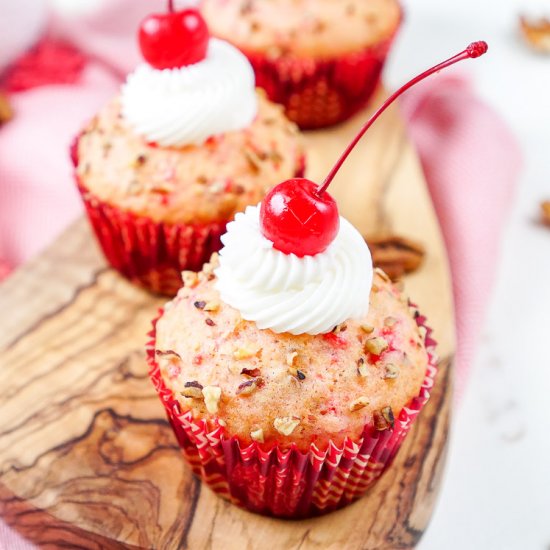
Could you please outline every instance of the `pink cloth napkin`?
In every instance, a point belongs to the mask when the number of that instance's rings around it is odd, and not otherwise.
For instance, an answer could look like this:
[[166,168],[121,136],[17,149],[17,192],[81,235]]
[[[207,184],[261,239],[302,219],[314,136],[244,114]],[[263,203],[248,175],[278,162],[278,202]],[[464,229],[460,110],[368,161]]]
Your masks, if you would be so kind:
[[[463,390],[484,316],[496,265],[502,229],[521,165],[521,155],[516,141],[497,114],[477,97],[467,82],[459,77],[438,75],[415,89],[403,98],[401,106],[410,135],[417,147],[443,232],[451,264],[456,312],[458,346],[457,393]],[[122,73],[130,69],[137,59],[134,35],[137,20],[152,7],[149,0],[110,0],[102,12],[74,21],[56,20],[52,31],[55,35],[72,39],[91,59],[79,81],[72,85],[47,86],[16,94],[11,97],[17,117],[0,130],[0,258],[15,266],[30,258],[45,246],[83,210],[74,187],[67,151],[70,141],[88,117],[115,93]],[[19,550],[33,547],[0,522],[0,549]]]
[[401,108],[407,123],[409,134],[417,148],[441,227],[448,253],[452,276],[457,334],[456,396],[458,400],[463,392],[482,326],[498,259],[502,232],[522,165],[522,155],[517,141],[498,114],[477,97],[467,80],[452,75],[436,76],[402,97]]
[[15,267],[30,258],[41,250],[72,221],[83,211],[78,193],[71,179],[72,170],[68,152],[71,141],[82,126],[117,90],[118,83],[112,76],[96,63],[90,63],[85,69],[79,82],[74,85],[60,85],[37,87],[25,92],[11,94],[10,101],[15,113],[14,119],[0,129],[0,258]]

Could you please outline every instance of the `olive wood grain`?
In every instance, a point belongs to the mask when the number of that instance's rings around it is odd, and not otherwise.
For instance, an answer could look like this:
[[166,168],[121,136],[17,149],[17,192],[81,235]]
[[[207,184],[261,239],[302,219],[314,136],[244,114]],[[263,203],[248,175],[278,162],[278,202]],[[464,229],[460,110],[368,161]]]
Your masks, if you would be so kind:
[[[162,300],[139,290],[106,267],[84,219],[74,224],[50,249],[11,276],[0,288],[0,516],[25,536],[46,548],[97,548],[284,549],[389,549],[413,547],[422,535],[432,513],[444,463],[451,404],[451,361],[454,348],[451,291],[445,251],[418,161],[404,131],[395,108],[375,126],[349,160],[333,185],[343,213],[366,234],[385,232],[409,236],[422,243],[428,252],[421,268],[405,279],[406,289],[427,316],[440,344],[440,372],[429,404],[425,407],[391,468],[363,499],[344,509],[320,518],[302,521],[286,521],[256,516],[226,503],[201,484],[185,465],[157,397],[149,382],[144,357],[145,334]],[[305,136],[310,153],[309,176],[320,180],[366,115],[362,114],[339,127]]]

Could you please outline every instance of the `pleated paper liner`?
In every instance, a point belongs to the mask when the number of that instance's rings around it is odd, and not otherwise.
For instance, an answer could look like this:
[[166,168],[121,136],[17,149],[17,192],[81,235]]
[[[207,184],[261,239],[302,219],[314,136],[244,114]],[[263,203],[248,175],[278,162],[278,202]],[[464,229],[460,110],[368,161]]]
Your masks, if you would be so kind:
[[309,452],[300,451],[294,446],[284,451],[277,446],[265,451],[257,441],[243,447],[237,437],[226,436],[224,427],[218,423],[212,430],[204,420],[193,419],[191,411],[183,411],[171,390],[164,384],[155,355],[155,339],[157,318],[153,323],[152,340],[148,343],[147,354],[151,379],[167,412],[168,417],[184,455],[193,470],[213,491],[237,505],[257,513],[286,518],[304,518],[320,515],[345,506],[363,495],[390,465],[417,415],[428,400],[437,370],[436,343],[431,337],[431,329],[425,327],[425,317],[417,316],[417,324],[426,328],[425,340],[429,362],[419,394],[403,409],[395,420],[394,427],[383,431],[378,431],[371,425],[365,426],[362,436],[357,440],[346,439],[341,447],[332,443],[322,452],[312,443]]
[[81,184],[78,185],[89,219],[99,243],[108,262],[130,281],[155,293],[174,296],[182,285],[181,274],[183,270],[200,270],[214,252],[221,248],[220,236],[225,232],[226,222],[203,224],[172,224],[157,222],[146,216],[140,216],[108,204],[98,199]]
[[382,70],[399,25],[390,37],[375,45],[359,51],[332,58],[301,58],[288,53],[278,57],[271,57],[267,54],[241,48],[254,68],[257,86],[265,89],[269,98],[273,101],[284,105],[287,116],[303,129],[315,129],[330,126],[348,119],[367,104],[378,84]]
[[[109,264],[133,283],[155,293],[174,296],[182,285],[181,274],[183,270],[199,271],[210,258],[213,252],[217,252],[221,247],[220,237],[225,232],[226,226],[230,219],[218,222],[197,224],[156,222],[149,217],[132,213],[105,202],[94,196],[77,177],[78,186],[89,219],[98,241]],[[305,159],[299,159],[295,176],[302,176],[305,169]],[[71,157],[76,167],[78,161],[76,151],[78,136],[71,147]]]

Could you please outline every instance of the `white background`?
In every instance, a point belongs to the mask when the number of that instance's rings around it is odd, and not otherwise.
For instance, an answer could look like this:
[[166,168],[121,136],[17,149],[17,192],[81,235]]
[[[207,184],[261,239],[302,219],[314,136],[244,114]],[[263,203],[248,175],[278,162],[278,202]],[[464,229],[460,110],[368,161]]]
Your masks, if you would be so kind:
[[550,197],[550,58],[534,54],[524,47],[518,37],[518,13],[550,15],[550,1],[488,0],[463,0],[452,2],[437,0],[410,0],[405,3],[407,18],[386,73],[386,81],[392,88],[425,67],[461,49],[470,41],[484,39],[490,44],[490,52],[482,61],[462,67],[473,74],[477,90],[506,119],[521,143],[525,164],[512,215],[503,238],[502,257],[481,343],[465,395],[455,412],[450,454],[441,495],[432,521],[420,545],[421,550],[533,549],[550,550],[550,229],[535,224],[540,200]]

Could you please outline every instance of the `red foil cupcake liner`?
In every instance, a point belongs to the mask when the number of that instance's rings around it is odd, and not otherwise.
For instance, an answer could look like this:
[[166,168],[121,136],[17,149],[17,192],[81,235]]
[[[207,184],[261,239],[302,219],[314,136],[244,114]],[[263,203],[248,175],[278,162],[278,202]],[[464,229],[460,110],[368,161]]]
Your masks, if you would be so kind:
[[343,55],[333,58],[301,58],[290,55],[272,58],[265,54],[244,49],[243,52],[248,58],[255,71],[257,86],[265,89],[268,96],[272,101],[284,105],[287,116],[303,129],[313,129],[325,127],[346,120],[367,104],[378,84],[383,67],[399,25],[398,25],[391,37],[375,45],[360,51]]
[[[371,426],[366,426],[361,437],[355,441],[347,438],[341,446],[330,443],[327,449],[322,451],[312,444],[308,452],[299,451],[295,446],[285,450],[276,446],[266,451],[256,442],[245,446],[235,437],[227,437],[224,426],[218,425],[212,430],[204,420],[194,419],[190,411],[183,411],[171,390],[164,384],[155,355],[156,318],[147,348],[150,377],[166,410],[167,415],[185,457],[193,470],[213,491],[237,505],[257,513],[279,517],[302,518],[320,515],[345,506],[363,495],[390,465],[416,417],[428,399],[437,372],[436,343],[431,337],[431,329],[427,328],[425,340],[429,362],[420,392],[399,414],[392,429],[377,431]],[[419,315],[417,324],[424,327],[425,318]]]
[[98,241],[108,262],[130,281],[155,293],[174,296],[182,285],[181,272],[185,270],[199,271],[212,254],[221,248],[220,236],[225,232],[226,222],[203,224],[169,224],[155,221],[148,217],[134,214],[103,202],[88,191],[80,182],[78,186],[89,219]]
[[[75,178],[89,219],[98,241],[109,264],[133,283],[155,293],[174,296],[182,285],[181,272],[185,270],[199,271],[210,258],[213,252],[217,252],[221,247],[220,237],[224,234],[229,220],[204,224],[167,223],[155,221],[148,217],[135,214],[104,202],[92,194],[78,178]],[[76,151],[77,138],[71,148],[71,159],[76,167],[78,161]],[[302,158],[296,176],[303,176],[305,163]]]

